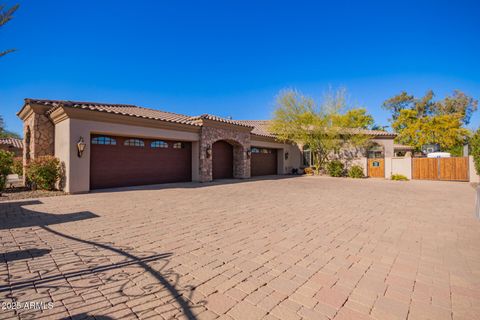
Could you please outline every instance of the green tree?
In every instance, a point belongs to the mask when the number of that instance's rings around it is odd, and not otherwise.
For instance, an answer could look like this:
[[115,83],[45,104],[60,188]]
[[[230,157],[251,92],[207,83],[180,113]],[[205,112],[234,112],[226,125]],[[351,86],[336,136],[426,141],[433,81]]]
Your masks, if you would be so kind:
[[470,146],[470,154],[473,156],[474,162],[475,167],[477,174],[480,174],[480,129],[477,129],[471,138],[469,148]]
[[382,106],[385,109],[391,112],[393,120],[397,119],[400,113],[400,111],[409,108],[411,108],[411,104],[414,102],[414,98],[412,95],[408,95],[407,92],[403,91],[401,93],[385,101]]
[[374,124],[374,120],[372,116],[368,114],[366,108],[357,108],[348,110],[343,114],[338,114],[334,115],[338,126],[346,128],[356,128],[367,129],[371,128]]
[[438,101],[434,100],[435,95],[431,89],[422,98],[416,98],[412,95],[403,92],[387,100],[383,104],[383,108],[389,110],[392,114],[391,124],[394,131],[398,134],[396,142],[413,146],[416,150],[420,150],[423,145],[428,144],[439,144],[442,150],[453,152],[456,156],[461,145],[465,144],[471,133],[464,126],[469,123],[472,113],[476,111],[478,106],[478,101],[460,91],[456,90],[452,95]]
[[[6,23],[10,21],[13,17],[14,12],[19,8],[18,4],[11,7],[7,9],[5,6],[0,4],[0,27],[4,26]],[[14,49],[9,49],[4,51],[0,51],[0,57],[12,52],[16,50]]]
[[282,141],[292,141],[302,145],[307,145],[312,152],[314,164],[317,169],[323,169],[331,156],[344,148],[361,148],[366,146],[370,139],[358,129],[365,129],[373,124],[373,118],[362,108],[347,108],[346,89],[340,89],[335,92],[331,90],[325,95],[321,104],[316,104],[314,100],[295,90],[285,90],[278,94],[276,108],[269,130]]
[[447,96],[444,100],[437,102],[434,106],[434,114],[439,115],[443,115],[456,114],[460,115],[463,124],[468,125],[470,121],[472,115],[478,108],[478,100],[475,99],[456,89],[451,96]]
[[20,135],[16,133],[5,129],[5,123],[2,116],[0,114],[0,138],[14,138],[21,139],[21,137]]
[[1,196],[1,192],[4,190],[6,183],[8,174],[12,173],[11,172],[11,167],[13,163],[13,153],[4,150],[0,150],[0,194]]

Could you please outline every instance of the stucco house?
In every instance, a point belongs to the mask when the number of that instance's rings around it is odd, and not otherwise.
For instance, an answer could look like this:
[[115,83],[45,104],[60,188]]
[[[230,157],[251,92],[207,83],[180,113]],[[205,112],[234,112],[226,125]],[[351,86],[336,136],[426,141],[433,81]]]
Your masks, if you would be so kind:
[[23,140],[15,138],[0,138],[0,150],[3,150],[8,151],[14,153],[15,157],[21,157],[23,154]]
[[[259,120],[232,120],[210,115],[190,116],[129,105],[51,100],[27,99],[17,115],[24,121],[24,163],[33,158],[45,155],[54,155],[60,159],[64,168],[65,179],[61,187],[68,193],[80,193],[102,188],[175,182],[196,181],[203,182],[226,178],[247,178],[265,175],[286,174],[305,165],[304,151],[296,144],[279,142],[267,129],[269,121]],[[393,156],[393,136],[384,132],[368,131],[382,148],[384,157]]]

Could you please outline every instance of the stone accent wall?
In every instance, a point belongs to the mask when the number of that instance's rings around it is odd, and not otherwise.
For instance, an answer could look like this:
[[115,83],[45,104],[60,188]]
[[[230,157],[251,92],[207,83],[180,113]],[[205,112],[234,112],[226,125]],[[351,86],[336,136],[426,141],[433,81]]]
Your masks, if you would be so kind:
[[212,157],[207,158],[206,151],[208,146],[212,147],[213,143],[220,140],[230,143],[233,147],[233,158],[234,178],[250,178],[250,161],[247,157],[246,151],[250,148],[250,132],[245,130],[236,130],[232,125],[232,128],[226,127],[216,127],[203,125],[201,133],[200,152],[200,181],[205,182],[212,181]]
[[[23,160],[24,166],[27,165],[30,159],[34,159],[39,156],[54,155],[54,125],[45,114],[32,113],[24,122],[24,139]],[[25,173],[24,178],[25,180]]]

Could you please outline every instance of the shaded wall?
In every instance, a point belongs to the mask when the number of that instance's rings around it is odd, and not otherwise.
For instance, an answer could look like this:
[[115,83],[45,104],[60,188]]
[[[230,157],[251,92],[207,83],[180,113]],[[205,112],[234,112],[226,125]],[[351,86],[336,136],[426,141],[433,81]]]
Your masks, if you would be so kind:
[[391,174],[401,174],[405,176],[409,179],[412,179],[412,158],[410,157],[394,157],[396,158],[391,158]]

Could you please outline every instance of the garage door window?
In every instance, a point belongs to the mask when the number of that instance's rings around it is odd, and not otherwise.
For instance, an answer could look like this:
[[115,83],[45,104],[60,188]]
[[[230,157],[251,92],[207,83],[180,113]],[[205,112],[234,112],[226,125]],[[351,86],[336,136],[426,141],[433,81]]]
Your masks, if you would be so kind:
[[116,145],[116,140],[113,138],[105,136],[100,136],[92,138],[91,142],[92,144],[105,145]]
[[252,153],[257,153],[270,154],[274,152],[274,150],[272,149],[262,148],[258,148],[255,147],[251,148],[251,150]]
[[168,148],[168,143],[164,141],[159,140],[151,142],[150,146],[152,147],[150,148]]
[[179,142],[175,143],[173,145],[174,150],[175,149],[183,149],[185,147],[183,143]]
[[144,144],[143,140],[137,139],[127,139],[126,141],[125,139],[124,145],[127,146],[144,147]]

